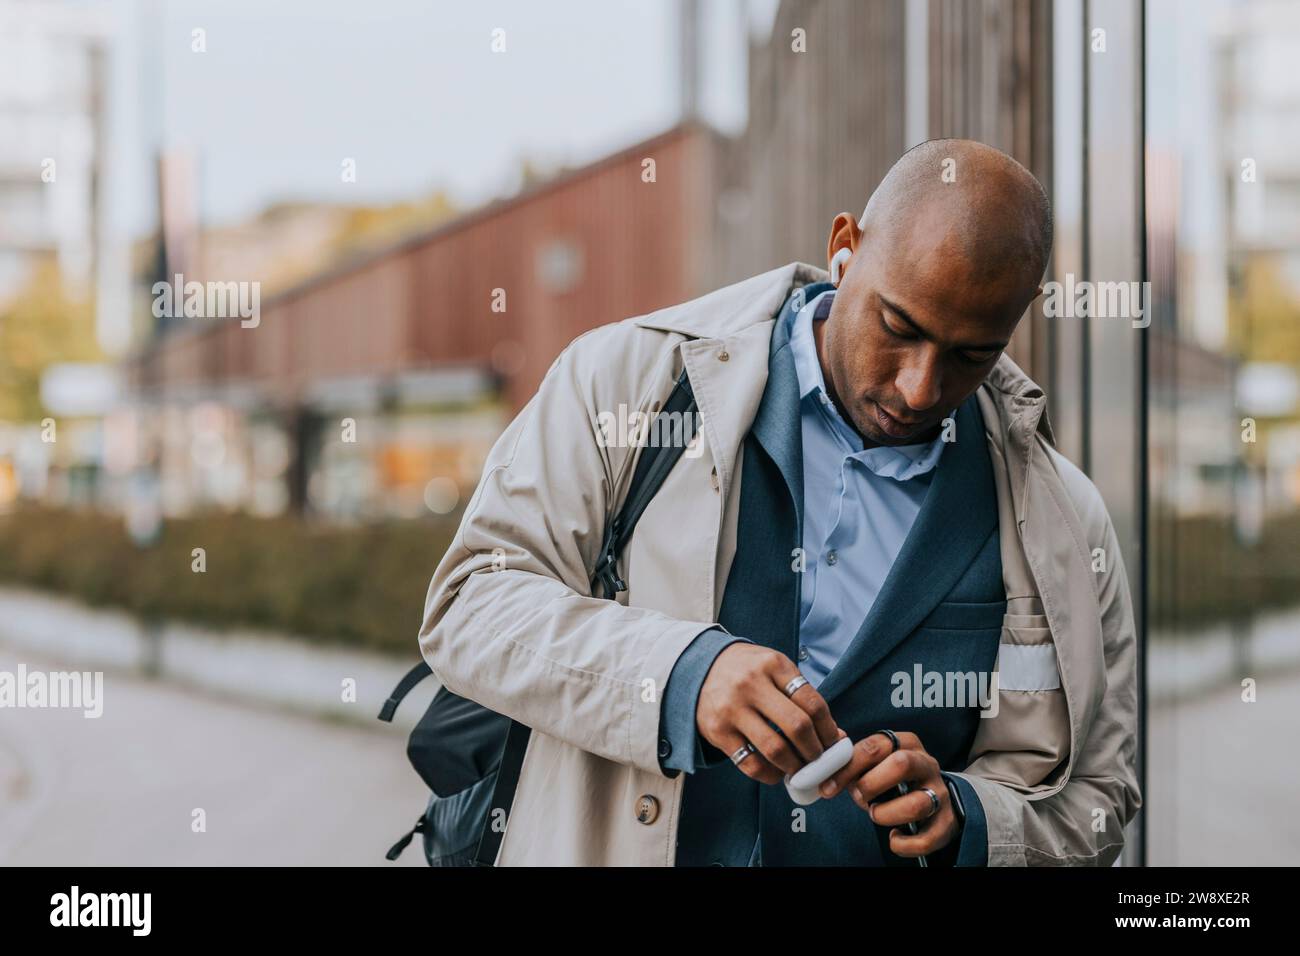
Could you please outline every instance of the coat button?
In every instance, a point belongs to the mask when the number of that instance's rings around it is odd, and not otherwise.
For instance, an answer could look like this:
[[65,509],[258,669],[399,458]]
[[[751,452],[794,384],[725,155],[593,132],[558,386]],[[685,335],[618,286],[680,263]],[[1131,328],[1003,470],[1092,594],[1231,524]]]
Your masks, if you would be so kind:
[[725,349],[721,349],[717,354],[717,359],[722,362],[727,362],[730,357],[728,351]]
[[636,817],[640,823],[648,825],[653,824],[657,818],[659,810],[659,801],[654,796],[647,794],[639,798],[636,805]]
[[667,737],[661,737],[659,741],[658,754],[659,759],[665,759],[671,755],[672,749],[671,743]]

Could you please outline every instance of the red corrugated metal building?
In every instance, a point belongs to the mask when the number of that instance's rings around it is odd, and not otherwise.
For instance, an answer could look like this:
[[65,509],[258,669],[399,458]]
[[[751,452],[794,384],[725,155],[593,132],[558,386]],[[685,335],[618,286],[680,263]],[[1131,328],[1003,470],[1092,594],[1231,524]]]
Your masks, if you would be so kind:
[[[203,319],[159,337],[135,363],[134,378],[143,396],[206,394],[249,385],[273,405],[291,406],[315,386],[337,378],[384,377],[407,371],[465,367],[498,374],[508,405],[521,408],[563,346],[584,330],[703,294],[711,271],[712,216],[719,140],[704,126],[684,125],[358,262],[335,269],[263,303],[260,326],[244,329],[238,322]],[[505,312],[492,311],[497,289],[504,292]],[[653,161],[654,182],[645,182],[646,160]]]
[[[178,514],[212,506],[274,513],[290,506],[339,517],[413,516],[423,510],[448,511],[477,480],[482,458],[508,417],[525,404],[564,345],[588,329],[689,299],[706,291],[714,271],[716,183],[725,141],[702,125],[686,124],[357,262],[347,263],[262,303],[256,327],[244,327],[238,318],[176,318],[128,365],[135,395],[129,426],[140,434],[140,464],[160,473],[164,512]],[[186,278],[238,281],[239,276]]]

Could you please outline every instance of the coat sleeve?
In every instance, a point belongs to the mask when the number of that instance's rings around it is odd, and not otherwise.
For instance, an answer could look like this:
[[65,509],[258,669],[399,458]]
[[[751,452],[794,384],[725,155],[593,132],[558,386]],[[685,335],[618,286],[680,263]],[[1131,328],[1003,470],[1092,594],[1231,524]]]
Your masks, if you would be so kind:
[[1127,576],[1116,533],[1098,493],[1081,473],[1063,477],[1087,483],[1086,493],[1073,495],[1090,543],[1112,558],[1108,573],[1098,575],[1097,597],[1100,612],[1105,692],[1074,759],[1068,780],[1062,788],[1027,792],[973,771],[951,775],[966,781],[978,797],[988,830],[988,865],[1112,865],[1124,845],[1124,829],[1141,805],[1135,759],[1137,734],[1136,631]]
[[600,436],[600,412],[616,412],[619,401],[635,408],[628,372],[601,358],[627,350],[588,348],[600,336],[622,334],[615,325],[581,335],[556,359],[537,392],[493,446],[456,536],[430,582],[419,640],[421,651],[437,678],[451,690],[543,733],[607,759],[663,775],[658,756],[661,695],[679,653],[714,622],[689,622],[591,595],[590,576],[614,502],[612,491],[630,465],[628,449],[612,448]]

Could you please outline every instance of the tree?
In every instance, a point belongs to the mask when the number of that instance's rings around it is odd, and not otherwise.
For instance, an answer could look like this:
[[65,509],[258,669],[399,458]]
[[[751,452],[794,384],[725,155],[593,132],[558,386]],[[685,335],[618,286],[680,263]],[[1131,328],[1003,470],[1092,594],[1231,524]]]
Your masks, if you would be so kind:
[[38,262],[23,290],[0,311],[0,421],[22,422],[37,421],[49,414],[40,399],[40,377],[49,366],[62,362],[101,362],[103,356],[96,338],[93,306],[89,298],[74,296],[65,285],[54,257],[45,257]]

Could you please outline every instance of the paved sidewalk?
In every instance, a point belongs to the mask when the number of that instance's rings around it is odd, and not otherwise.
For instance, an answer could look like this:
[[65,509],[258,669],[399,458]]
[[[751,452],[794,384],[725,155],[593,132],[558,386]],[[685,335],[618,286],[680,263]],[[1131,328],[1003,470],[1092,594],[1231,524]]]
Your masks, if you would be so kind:
[[[428,793],[404,758],[404,732],[377,724],[374,730],[229,700],[180,686],[110,671],[105,676],[103,717],[86,720],[78,710],[0,710],[0,865],[388,865],[382,854],[415,819]],[[1151,712],[1147,803],[1149,862],[1159,865],[1294,865],[1300,858],[1300,816],[1293,805],[1300,790],[1300,767],[1295,758],[1296,728],[1300,726],[1300,672],[1261,671],[1257,703],[1242,703],[1238,686],[1226,683]],[[0,644],[0,670],[16,671],[20,656]],[[32,659],[25,650],[20,657],[29,669],[60,670],[68,666]],[[192,809],[206,810],[207,833],[191,833]],[[419,847],[413,843],[399,863],[422,866]]]
[[[0,865],[389,865],[383,853],[414,822],[427,797],[427,789],[405,760],[405,733],[376,722],[374,730],[224,700],[210,694],[111,671],[104,676],[104,715],[88,720],[78,710],[24,709],[0,711]],[[15,671],[21,658],[12,648],[0,646],[0,670]],[[24,650],[21,657],[28,669],[61,670],[69,666],[34,659]],[[399,864],[424,865],[418,844],[411,844]],[[206,833],[191,832],[193,809],[206,811]]]
[[1151,710],[1149,717],[1148,787],[1144,807],[1148,824],[1148,862],[1152,865],[1177,866],[1294,866],[1300,863],[1300,816],[1296,806],[1300,793],[1300,763],[1297,759],[1300,724],[1300,671],[1257,671],[1257,701],[1244,703],[1239,685],[1229,682],[1174,706]]

